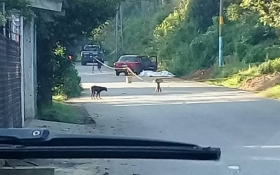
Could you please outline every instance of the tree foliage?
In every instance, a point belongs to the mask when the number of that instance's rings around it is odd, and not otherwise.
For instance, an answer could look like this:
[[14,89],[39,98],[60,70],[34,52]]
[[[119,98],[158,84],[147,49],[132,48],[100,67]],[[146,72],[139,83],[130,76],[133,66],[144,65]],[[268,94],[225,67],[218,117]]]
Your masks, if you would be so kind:
[[[219,0],[172,0],[169,4],[159,5],[158,10],[153,13],[144,13],[135,6],[135,7],[124,12],[124,53],[144,54],[157,55],[160,61],[161,66],[177,75],[183,75],[199,69],[207,68],[212,66],[217,62],[218,52],[218,22]],[[275,50],[270,50],[269,48],[279,43],[276,29],[263,25],[259,19],[259,15],[251,8],[244,8],[244,0],[224,0],[224,19],[225,23],[223,33],[224,42],[223,49],[223,54],[227,64],[244,65],[251,63],[261,62],[268,58],[273,58],[279,56],[280,52]],[[112,20],[110,25],[102,31],[105,35],[99,38],[103,38],[106,46],[113,51],[114,47],[114,30]],[[129,13],[137,11],[139,17],[135,17],[135,13]]]
[[271,26],[279,28],[280,26],[280,4],[279,0],[243,0],[242,5],[243,7],[256,11],[260,16],[261,21]]
[[19,14],[23,16],[25,18],[29,20],[33,13],[30,7],[30,2],[27,0],[13,0],[11,1],[6,1],[5,4],[6,15],[3,14],[1,10],[0,15],[0,25],[6,22],[7,22],[7,18],[9,17],[11,12],[16,10]]
[[36,16],[36,20],[38,35],[37,33],[38,41],[38,77],[38,103],[39,107],[52,104],[52,94],[63,94],[69,97],[79,96],[81,92],[80,82],[80,78],[77,74],[72,61],[69,60],[65,57],[72,51],[68,49],[79,39],[90,35],[92,30],[102,24],[115,15],[116,7],[120,0],[68,0],[66,4],[65,3],[63,9],[66,15],[62,15],[54,13],[50,13],[45,11],[35,10]]

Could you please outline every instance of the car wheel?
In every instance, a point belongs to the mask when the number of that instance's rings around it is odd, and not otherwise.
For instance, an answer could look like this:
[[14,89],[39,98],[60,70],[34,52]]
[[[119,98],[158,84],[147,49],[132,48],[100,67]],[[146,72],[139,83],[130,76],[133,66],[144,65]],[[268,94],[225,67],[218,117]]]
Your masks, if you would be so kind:
[[120,74],[120,72],[116,71],[116,76],[119,76]]
[[86,62],[83,62],[82,60],[81,65],[85,66],[86,64]]

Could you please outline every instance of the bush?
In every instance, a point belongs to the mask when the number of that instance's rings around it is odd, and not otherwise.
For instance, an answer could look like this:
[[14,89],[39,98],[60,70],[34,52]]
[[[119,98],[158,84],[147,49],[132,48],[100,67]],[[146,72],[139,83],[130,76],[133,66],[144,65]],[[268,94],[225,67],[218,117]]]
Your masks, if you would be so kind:
[[280,99],[280,85],[276,85],[276,86],[270,88],[261,93],[261,95],[263,95],[265,97],[271,98]]
[[259,72],[262,74],[271,74],[276,72],[280,72],[280,58],[278,58],[274,60],[269,60],[259,65]]
[[78,73],[74,66],[72,61],[68,60],[65,55],[66,51],[66,48],[62,47],[61,45],[57,45],[57,49],[56,47],[54,54],[55,55],[54,60],[54,76],[53,95],[56,96],[66,96],[66,98],[77,97],[81,95],[82,88],[81,85],[81,77],[78,76]]
[[241,62],[236,59],[232,59],[231,61],[226,64],[225,65],[225,66],[221,68],[216,64],[214,65],[214,69],[211,75],[209,76],[212,78],[226,78],[234,74],[238,73],[243,70],[248,68],[249,64],[247,64],[243,61],[241,61]]
[[63,72],[62,81],[60,85],[55,87],[53,90],[53,95],[56,96],[66,96],[66,98],[78,97],[80,96],[82,91],[81,82],[81,78],[78,74],[77,70],[73,67],[75,66],[70,66],[72,67],[68,68]]

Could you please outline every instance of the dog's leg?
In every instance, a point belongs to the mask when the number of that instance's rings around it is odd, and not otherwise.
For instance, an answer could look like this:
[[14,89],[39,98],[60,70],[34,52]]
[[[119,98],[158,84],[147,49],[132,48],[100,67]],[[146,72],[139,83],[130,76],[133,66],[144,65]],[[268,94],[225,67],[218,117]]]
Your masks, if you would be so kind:
[[157,83],[156,92],[159,92],[160,87],[159,83]]
[[158,92],[158,82],[155,89],[155,92]]
[[94,92],[92,88],[91,90],[91,101],[93,98],[93,92]]
[[99,99],[101,99],[100,94],[102,92],[99,92],[98,95]]
[[98,99],[98,94],[99,92],[97,90],[96,94],[95,99]]

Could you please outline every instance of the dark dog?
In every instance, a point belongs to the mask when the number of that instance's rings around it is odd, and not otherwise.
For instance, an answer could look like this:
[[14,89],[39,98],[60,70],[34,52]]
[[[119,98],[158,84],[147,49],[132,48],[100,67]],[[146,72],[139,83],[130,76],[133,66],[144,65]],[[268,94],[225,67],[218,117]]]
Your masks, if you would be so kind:
[[96,86],[92,86],[91,89],[91,99],[95,98],[94,99],[96,98],[94,97],[98,98],[98,96],[100,100],[101,99],[100,94],[102,91],[107,91],[107,88],[106,87]]
[[154,81],[157,85],[155,89],[155,92],[162,92],[160,85],[161,82],[162,84],[163,80],[160,78],[156,79]]

